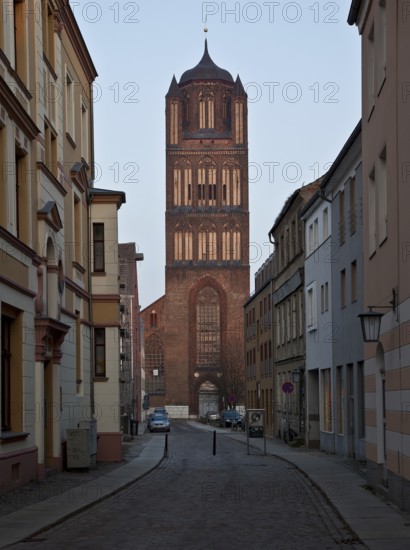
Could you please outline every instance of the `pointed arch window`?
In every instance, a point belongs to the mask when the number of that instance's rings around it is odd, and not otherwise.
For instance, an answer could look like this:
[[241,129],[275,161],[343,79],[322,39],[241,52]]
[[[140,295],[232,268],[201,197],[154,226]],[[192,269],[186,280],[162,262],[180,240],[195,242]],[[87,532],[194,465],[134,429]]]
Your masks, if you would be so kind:
[[241,259],[241,236],[239,228],[236,224],[233,227],[225,226],[223,230],[222,237],[222,261],[237,261]]
[[209,157],[200,162],[198,170],[198,205],[203,206],[207,205],[212,206],[216,206],[216,165]]
[[231,129],[231,96],[229,95],[224,95],[223,100],[223,119],[225,127],[229,130]]
[[241,204],[241,174],[240,167],[232,159],[223,164],[222,171],[222,203],[225,207],[230,205],[237,206]]
[[216,227],[212,224],[210,225],[202,224],[199,229],[198,238],[198,261],[211,261],[217,259],[217,252],[216,231]]
[[235,104],[235,140],[237,144],[244,144],[244,106],[242,102],[237,101]]
[[182,95],[182,113],[183,127],[185,127],[189,125],[190,117],[189,115],[190,99],[189,95],[185,90]]
[[212,92],[207,92],[205,93],[201,92],[199,96],[199,125],[200,129],[210,129],[214,128],[214,96]]
[[218,292],[210,286],[205,286],[198,294],[196,306],[196,317],[197,321],[196,326],[197,336],[196,334],[197,353],[196,362],[198,368],[214,368],[220,366],[221,354],[221,334],[220,311],[220,302]]
[[184,222],[182,224],[178,224],[175,228],[174,239],[174,257],[176,261],[189,260],[193,260],[193,235],[191,226]]
[[174,206],[182,206],[180,205],[188,206],[192,205],[192,170],[190,162],[187,159],[183,159],[176,162],[174,166],[173,176],[174,178]]
[[151,395],[161,395],[165,393],[165,384],[164,351],[163,345],[161,340],[157,334],[149,336],[145,344],[145,386],[146,392]]
[[157,328],[157,313],[155,309],[153,309],[150,313],[150,322],[151,328]]
[[178,133],[179,111],[179,107],[177,102],[172,102],[170,106],[170,144],[173,145],[178,144]]

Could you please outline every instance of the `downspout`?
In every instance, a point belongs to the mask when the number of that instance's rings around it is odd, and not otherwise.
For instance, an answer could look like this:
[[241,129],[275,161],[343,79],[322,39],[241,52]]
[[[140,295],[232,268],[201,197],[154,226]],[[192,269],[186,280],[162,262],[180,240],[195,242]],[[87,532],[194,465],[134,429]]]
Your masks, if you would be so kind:
[[[95,405],[94,382],[94,333],[93,314],[92,291],[91,261],[91,252],[90,248],[91,240],[91,222],[92,224],[91,211],[92,195],[90,194],[88,188],[87,193],[88,215],[88,281],[89,303],[90,340],[90,399],[92,420],[95,418]],[[89,183],[90,187],[92,184],[92,179]]]
[[90,249],[92,229],[92,223],[91,210],[92,196],[90,193],[90,188],[94,187],[95,171],[94,140],[94,105],[92,83],[90,85],[90,146],[91,160],[91,177],[89,181],[89,187],[87,191],[88,219],[88,238],[87,242],[88,268],[88,280],[89,302],[90,341],[90,393],[91,415],[93,420],[95,417],[95,402],[94,379],[94,333],[93,314],[92,291],[91,260],[91,249]]

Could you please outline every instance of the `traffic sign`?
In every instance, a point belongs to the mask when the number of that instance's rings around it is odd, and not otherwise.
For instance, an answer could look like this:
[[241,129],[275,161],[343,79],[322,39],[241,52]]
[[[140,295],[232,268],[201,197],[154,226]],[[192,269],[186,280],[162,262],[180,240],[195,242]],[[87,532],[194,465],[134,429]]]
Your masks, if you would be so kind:
[[294,388],[294,385],[289,381],[287,381],[282,384],[282,390],[285,394],[289,394],[293,392]]
[[232,403],[236,402],[236,396],[232,394],[228,396],[228,400],[231,404]]

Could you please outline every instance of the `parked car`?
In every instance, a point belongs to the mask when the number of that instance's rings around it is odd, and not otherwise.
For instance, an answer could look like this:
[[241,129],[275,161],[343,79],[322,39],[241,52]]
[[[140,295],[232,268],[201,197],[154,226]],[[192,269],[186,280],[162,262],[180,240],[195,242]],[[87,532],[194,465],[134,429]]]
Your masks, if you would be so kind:
[[167,416],[169,416],[167,411],[165,407],[156,407],[153,414],[159,414]]
[[219,422],[220,427],[230,427],[233,425],[237,426],[241,426],[243,420],[241,414],[237,411],[233,409],[223,411],[220,415]]
[[148,422],[148,428],[150,432],[170,432],[170,422],[167,416],[162,414],[153,414],[150,418]]
[[220,419],[220,415],[219,412],[215,411],[208,411],[206,414],[207,423],[208,422],[214,422],[219,420]]

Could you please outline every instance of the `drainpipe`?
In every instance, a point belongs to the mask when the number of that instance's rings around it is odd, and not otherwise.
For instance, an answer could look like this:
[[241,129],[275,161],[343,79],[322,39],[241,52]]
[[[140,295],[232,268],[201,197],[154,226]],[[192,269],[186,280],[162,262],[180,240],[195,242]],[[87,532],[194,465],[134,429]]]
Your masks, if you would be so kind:
[[[91,252],[90,248],[92,223],[91,212],[92,195],[90,194],[88,188],[87,193],[88,217],[88,238],[87,242],[88,244],[87,249],[88,257],[87,261],[88,273],[89,308],[90,336],[90,393],[91,415],[94,420],[95,417],[95,405],[94,382],[94,336],[93,315],[92,292],[91,260]],[[93,180],[90,180],[89,187],[93,187]]]

